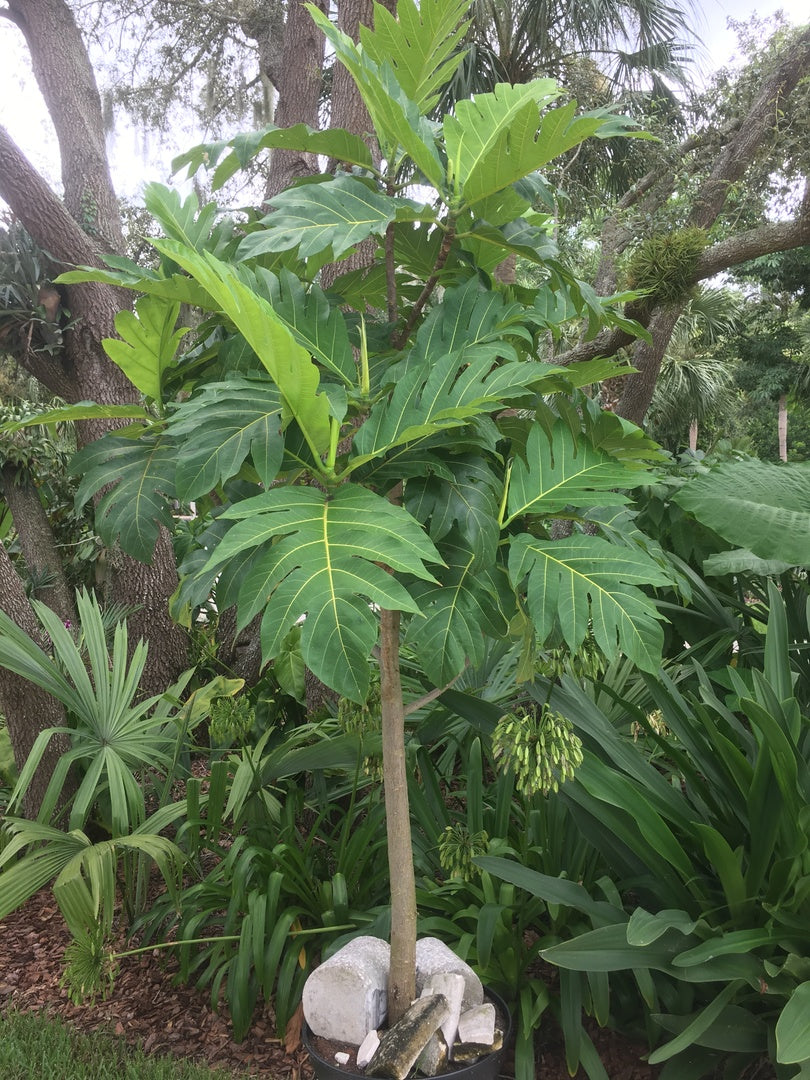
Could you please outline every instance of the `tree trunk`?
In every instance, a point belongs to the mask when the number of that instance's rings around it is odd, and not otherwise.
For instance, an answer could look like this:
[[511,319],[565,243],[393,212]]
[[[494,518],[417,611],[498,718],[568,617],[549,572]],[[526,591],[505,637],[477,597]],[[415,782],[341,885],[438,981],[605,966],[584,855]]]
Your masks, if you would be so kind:
[[[48,252],[57,265],[101,265],[101,253],[108,250],[123,251],[120,211],[109,173],[100,99],[83,40],[68,5],[62,0],[8,0],[7,15],[21,30],[29,47],[33,69],[53,120],[60,146],[65,203],[58,199],[1,127],[0,132],[0,193],[40,248]],[[101,403],[130,403],[140,397],[121,371],[106,357],[100,341],[115,335],[114,316],[131,301],[127,292],[94,282],[67,287],[67,302],[74,325],[65,335],[63,354],[52,358],[53,377],[48,379],[48,365],[41,362],[33,372],[52,391],[72,402],[89,399]],[[151,567],[111,554],[110,599],[144,605],[133,625],[132,648],[142,633],[151,643],[144,680],[144,690],[158,692],[175,679],[187,662],[187,641],[182,629],[171,624],[166,604],[177,583],[170,535],[162,531]],[[99,421],[77,425],[80,445],[101,436],[113,424]],[[38,714],[28,710],[27,717],[34,722]],[[10,600],[0,590],[0,604]],[[0,582],[13,588],[7,577]]]
[[639,342],[634,350],[633,363],[637,369],[637,374],[625,376],[621,397],[615,411],[618,415],[641,426],[652,398],[661,365],[675,326],[686,304],[672,304],[657,308],[649,324],[652,342]]
[[[67,583],[50,524],[37,490],[25,476],[18,477],[16,468],[5,464],[0,472],[3,493],[11,514],[23,557],[34,582],[34,594],[56,612],[64,622],[76,623],[77,617],[73,595]],[[42,579],[42,584],[37,584],[37,579]]]
[[112,183],[107,156],[101,102],[94,75],[81,34],[70,9],[64,0],[7,0],[10,16],[23,33],[29,50],[33,71],[55,128],[60,150],[65,205],[72,216],[103,250],[123,252],[124,244],[119,207]]
[[397,1022],[415,997],[415,957],[417,916],[404,732],[404,713],[399,662],[399,637],[400,613],[383,610],[381,614],[380,672],[383,770],[389,869],[391,888],[391,954],[388,991],[388,1014],[389,1026]]
[[693,418],[690,423],[689,432],[689,450],[694,453],[697,449],[698,435],[699,428],[697,419]]
[[786,394],[781,394],[778,400],[778,433],[779,457],[782,462],[787,462],[787,433],[788,427],[787,398]]
[[[291,0],[286,20],[281,64],[277,77],[278,100],[274,120],[279,127],[286,127],[303,122],[313,128],[318,127],[324,53],[324,39],[305,7],[303,0]],[[296,151],[277,149],[272,153],[265,194],[267,202],[297,179],[317,173],[319,169],[317,156]],[[326,13],[329,9],[326,0],[317,0],[317,6]]]
[[[0,666],[0,707],[5,715],[14,758],[18,769],[22,768],[39,733],[51,727],[65,727],[66,721],[63,707],[54,697],[14,673]],[[9,617],[43,648],[45,644],[19,577],[14,569],[4,546],[0,543],[0,605]],[[51,776],[60,756],[70,748],[67,736],[61,735],[52,738],[28,789],[23,808],[28,817],[35,818],[43,799]],[[71,775],[63,790],[61,802],[66,801],[76,788]]]

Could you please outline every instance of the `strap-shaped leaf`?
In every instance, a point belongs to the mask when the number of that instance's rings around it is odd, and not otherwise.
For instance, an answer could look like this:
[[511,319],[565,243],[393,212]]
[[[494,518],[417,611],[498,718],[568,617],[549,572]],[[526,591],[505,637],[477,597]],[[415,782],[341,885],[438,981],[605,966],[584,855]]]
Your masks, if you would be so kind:
[[[316,459],[329,445],[329,403],[325,395],[318,393],[319,373],[308,352],[294,340],[291,332],[276,315],[271,305],[242,279],[235,270],[209,253],[197,253],[180,244],[170,241],[156,241],[155,246],[181,266],[199,282],[218,307],[234,324],[253,349],[281,392],[283,398],[285,427],[290,418],[295,419]],[[249,281],[251,276],[246,269],[243,276]]]
[[382,569],[380,563],[423,580],[433,580],[424,563],[441,563],[441,557],[416,521],[402,508],[365,489],[347,483],[330,496],[313,487],[274,489],[229,509],[222,516],[238,521],[223,539],[209,561],[209,567],[219,566],[246,549],[259,548],[255,562],[244,578],[239,595],[239,621],[242,626],[265,607],[261,633],[263,656],[271,660],[281,649],[287,632],[304,617],[300,646],[307,666],[328,686],[353,700],[364,701],[370,680],[368,659],[378,635],[377,618],[371,606],[416,613],[415,601],[393,575]]
[[424,617],[411,619],[405,638],[406,644],[412,646],[421,665],[432,682],[437,686],[445,685],[463,670],[467,663],[475,666],[483,661],[487,646],[487,638],[506,636],[510,613],[503,601],[498,576],[506,577],[492,559],[486,561],[478,558],[460,534],[454,531],[441,546],[441,553],[448,567],[442,571],[440,584],[417,582],[410,590]]
[[77,506],[81,506],[103,488],[112,485],[100,500],[95,509],[95,526],[106,545],[111,546],[117,541],[126,553],[147,563],[153,554],[160,526],[174,527],[169,500],[175,497],[176,447],[163,433],[144,435],[141,439],[117,435],[107,435],[84,448],[74,456],[70,469],[72,474],[83,474],[75,497]]
[[408,482],[405,489],[405,506],[418,521],[427,524],[430,538],[438,543],[455,527],[474,556],[490,564],[494,560],[499,537],[498,510],[501,482],[482,456],[464,455],[443,462],[450,475],[439,478],[432,467],[427,473]]
[[472,418],[527,393],[527,388],[543,378],[547,366],[529,362],[505,364],[493,370],[491,356],[469,360],[463,350],[432,362],[427,360],[407,371],[397,384],[390,399],[377,403],[355,437],[354,450],[359,455],[350,462],[352,469],[400,445],[431,436],[447,428],[465,424]]
[[778,465],[751,460],[718,465],[707,474],[693,478],[672,498],[681,506],[732,544],[743,546],[762,558],[788,563],[793,566],[810,566],[810,463]]
[[540,642],[545,641],[556,625],[571,650],[579,649],[591,629],[599,646],[609,658],[621,651],[645,671],[658,671],[664,635],[658,621],[663,618],[652,602],[637,586],[666,584],[668,577],[654,561],[641,551],[632,551],[597,537],[578,534],[559,541],[545,541],[523,534],[512,541],[509,558],[509,574],[516,588],[526,587],[528,608]]
[[135,303],[135,313],[124,309],[115,316],[115,327],[121,339],[105,339],[102,343],[108,355],[144,395],[162,404],[162,383],[164,370],[173,362],[180,341],[187,332],[186,327],[176,328],[180,306],[179,302],[146,295]]
[[250,233],[240,243],[237,253],[238,259],[247,259],[269,252],[277,252],[297,248],[301,258],[306,258],[331,249],[335,259],[371,235],[383,236],[388,225],[396,216],[397,204],[394,199],[375,190],[357,176],[339,175],[317,183],[309,183],[289,188],[272,198],[273,212],[261,220],[266,229]]
[[463,58],[463,51],[459,48],[468,24],[464,19],[470,7],[470,0],[422,0],[418,6],[413,0],[398,0],[395,17],[381,4],[374,4],[374,29],[361,25],[360,38],[364,50],[381,67],[386,61],[394,65],[397,81],[407,96],[425,113],[429,113],[439,101],[438,92],[450,79]]
[[618,505],[628,502],[627,496],[613,489],[636,485],[640,482],[638,472],[607,454],[595,449],[582,437],[575,443],[566,425],[560,421],[553,426],[551,443],[538,425],[533,426],[527,439],[525,463],[519,456],[515,458],[511,475],[508,498],[508,516],[506,524],[523,515],[556,513],[568,506]]
[[176,488],[179,498],[185,501],[197,499],[237,473],[249,455],[261,481],[267,487],[275,479],[281,465],[284,447],[281,425],[282,402],[278,389],[267,379],[233,378],[225,382],[206,385],[201,393],[178,407],[169,425],[170,434],[181,441],[177,462]]

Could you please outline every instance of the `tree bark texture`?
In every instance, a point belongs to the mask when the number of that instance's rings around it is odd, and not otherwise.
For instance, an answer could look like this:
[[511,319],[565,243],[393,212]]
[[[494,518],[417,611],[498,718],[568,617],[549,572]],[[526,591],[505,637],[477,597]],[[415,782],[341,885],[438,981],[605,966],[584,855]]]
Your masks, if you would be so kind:
[[778,439],[779,457],[782,462],[787,462],[787,435],[788,427],[787,394],[781,394],[778,400]]
[[[38,733],[50,727],[65,727],[66,720],[63,707],[55,698],[14,673],[0,666],[0,707],[5,717],[16,765],[20,770],[27,759]],[[41,647],[46,646],[19,577],[14,569],[4,546],[0,543],[0,605],[7,615]],[[49,780],[60,756],[70,748],[66,735],[52,738],[28,789],[23,808],[28,817],[35,818],[44,797]],[[63,802],[74,792],[72,776],[63,790]]]
[[[76,623],[77,617],[73,594],[67,583],[51,526],[37,490],[25,475],[20,475],[15,467],[7,464],[0,471],[0,481],[4,498],[11,514],[23,558],[35,583],[34,594],[56,612],[64,622]],[[43,584],[37,586],[36,581],[44,578]]]
[[55,127],[60,149],[65,204],[71,214],[104,250],[122,251],[124,246],[119,207],[112,183],[107,159],[101,101],[92,67],[80,32],[70,9],[64,0],[8,0],[9,11],[26,39],[34,73]]
[[[57,265],[68,267],[78,264],[102,266],[101,253],[110,250],[123,251],[120,211],[109,173],[100,98],[83,41],[66,0],[8,0],[8,15],[22,31],[30,52],[33,69],[54,123],[60,147],[65,203],[54,194],[4,130],[0,127],[0,193],[40,248],[48,252]],[[40,361],[34,373],[48,389],[70,401],[91,400],[104,404],[131,403],[140,399],[136,390],[106,355],[101,344],[103,338],[115,336],[114,315],[132,302],[129,292],[98,283],[68,286],[66,297],[73,325],[66,333],[62,356]],[[112,552],[108,599],[142,605],[141,613],[134,618],[130,639],[133,647],[141,634],[151,641],[143,690],[157,693],[173,681],[187,663],[187,641],[184,631],[170,622],[166,602],[178,584],[170,535],[163,530],[149,567]],[[77,424],[78,441],[81,446],[99,437],[116,424],[108,420]]]
[[[318,128],[319,109],[323,80],[324,39],[305,7],[303,0],[291,0],[288,8],[280,68],[275,81],[278,97],[274,121],[280,128],[302,123]],[[276,148],[272,153],[265,194],[267,202],[297,179],[317,173],[319,169],[316,155]],[[324,13],[328,12],[327,0],[317,0],[317,5]]]
[[415,997],[415,957],[417,916],[410,821],[404,729],[404,713],[399,662],[399,639],[400,613],[383,610],[381,616],[380,661],[383,770],[389,868],[391,887],[391,954],[388,993],[388,1025],[396,1023]]

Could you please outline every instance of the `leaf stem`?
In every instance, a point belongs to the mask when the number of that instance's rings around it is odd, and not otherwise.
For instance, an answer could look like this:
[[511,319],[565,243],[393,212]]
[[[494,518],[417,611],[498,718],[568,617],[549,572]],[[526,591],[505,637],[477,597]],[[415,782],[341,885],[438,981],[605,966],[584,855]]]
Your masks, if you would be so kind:
[[466,658],[464,665],[460,671],[446,684],[440,688],[436,688],[405,706],[403,712],[403,716],[406,717],[412,714],[439,697],[456,683],[469,665],[469,658]]
[[397,349],[403,348],[422,311],[433,292],[438,281],[439,274],[447,261],[455,235],[455,218],[449,218],[443,241],[435,263],[433,271],[412,309],[403,329],[392,340],[393,346]]
[[508,464],[505,472],[504,485],[498,516],[498,524],[500,529],[504,529],[506,522],[505,518],[507,507],[507,503],[511,473],[512,464],[511,460]]

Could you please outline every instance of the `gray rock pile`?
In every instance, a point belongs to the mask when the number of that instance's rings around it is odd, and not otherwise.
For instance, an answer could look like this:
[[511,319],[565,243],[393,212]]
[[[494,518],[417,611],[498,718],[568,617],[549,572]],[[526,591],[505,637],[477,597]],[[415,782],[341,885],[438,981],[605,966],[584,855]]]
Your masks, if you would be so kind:
[[383,1031],[386,1014],[389,950],[387,943],[374,937],[357,937],[328,959],[309,976],[303,991],[303,1013],[310,1031],[316,1036],[357,1046],[356,1064],[370,1077],[405,1080],[415,1065],[422,1075],[431,1077],[440,1074],[451,1061],[468,1064],[501,1047],[503,1036],[496,1028],[496,1007],[483,1003],[483,987],[476,973],[440,940],[428,937],[417,942],[417,991],[419,997],[396,1025]]

